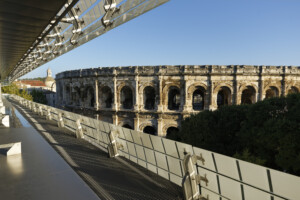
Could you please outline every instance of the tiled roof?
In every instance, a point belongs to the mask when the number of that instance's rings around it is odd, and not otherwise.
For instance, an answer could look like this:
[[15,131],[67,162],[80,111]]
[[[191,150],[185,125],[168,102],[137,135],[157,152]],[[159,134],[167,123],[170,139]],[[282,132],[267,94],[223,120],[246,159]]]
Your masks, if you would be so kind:
[[45,87],[46,86],[44,82],[39,80],[21,80],[20,82],[23,84],[31,85],[32,86],[36,86]]

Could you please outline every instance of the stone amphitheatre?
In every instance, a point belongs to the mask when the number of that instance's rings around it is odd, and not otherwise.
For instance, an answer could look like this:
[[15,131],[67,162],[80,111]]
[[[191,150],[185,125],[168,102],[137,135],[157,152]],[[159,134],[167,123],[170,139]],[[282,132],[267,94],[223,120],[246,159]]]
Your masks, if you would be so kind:
[[235,65],[224,66],[216,65],[182,65],[178,66],[143,66],[121,67],[106,67],[68,71],[62,72],[56,75],[57,90],[57,105],[65,109],[83,113],[89,116],[94,117],[107,122],[161,136],[165,136],[172,131],[176,130],[180,127],[182,119],[203,110],[214,110],[224,105],[251,104],[264,99],[273,97],[284,96],[290,93],[296,93],[300,91],[300,67],[284,66],[257,66]]

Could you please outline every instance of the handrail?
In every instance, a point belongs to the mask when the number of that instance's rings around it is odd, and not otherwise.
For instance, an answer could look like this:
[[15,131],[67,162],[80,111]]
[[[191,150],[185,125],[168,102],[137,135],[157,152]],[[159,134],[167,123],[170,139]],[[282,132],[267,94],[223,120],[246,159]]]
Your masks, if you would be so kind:
[[43,117],[50,113],[51,117],[47,118],[64,124],[64,127],[70,130],[75,134],[96,145],[102,147],[111,157],[120,156],[124,157],[182,187],[184,193],[185,199],[219,200],[220,198],[224,199],[241,200],[241,199],[260,200],[268,199],[293,200],[299,199],[300,195],[300,178],[296,176],[226,156],[199,148],[183,143],[125,128],[63,110],[32,102],[15,95],[10,95],[11,98],[30,108],[37,113],[41,113],[41,108]]

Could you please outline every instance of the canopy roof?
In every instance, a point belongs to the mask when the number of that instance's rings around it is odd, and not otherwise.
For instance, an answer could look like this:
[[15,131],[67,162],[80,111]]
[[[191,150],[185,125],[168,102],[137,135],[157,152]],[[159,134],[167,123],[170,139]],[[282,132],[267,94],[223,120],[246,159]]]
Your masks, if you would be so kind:
[[38,67],[67,52],[95,38],[120,25],[160,5],[169,0],[0,0],[0,81],[5,82],[6,79],[10,82],[20,77]]
[[19,61],[36,40],[42,33],[50,22],[64,5],[68,1],[64,0],[45,0],[2,0],[0,3],[0,77],[5,78],[12,69],[16,66]]

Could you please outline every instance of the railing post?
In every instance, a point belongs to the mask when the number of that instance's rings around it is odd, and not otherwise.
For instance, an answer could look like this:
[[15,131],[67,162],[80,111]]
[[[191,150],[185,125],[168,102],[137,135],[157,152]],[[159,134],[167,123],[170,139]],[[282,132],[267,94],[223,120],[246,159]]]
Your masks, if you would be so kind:
[[197,171],[195,165],[197,162],[197,160],[201,160],[204,164],[205,161],[201,154],[200,156],[192,155],[189,153],[185,152],[185,155],[183,161],[183,170],[185,175],[184,176],[182,182],[182,186],[185,200],[209,200],[208,196],[204,197],[200,194],[199,185],[201,181],[204,181],[207,187],[208,184],[208,180],[206,177],[206,173],[204,177],[197,174]]
[[36,105],[33,101],[31,104],[32,104],[32,110],[35,114],[36,110]]
[[83,138],[84,136],[83,137],[83,132],[81,124],[81,119],[77,119],[76,122],[77,129],[76,130],[76,137],[79,138]]
[[42,106],[39,106],[38,108],[38,112],[40,116],[43,116],[43,111]]
[[64,127],[63,116],[62,118],[63,114],[64,113],[58,113],[58,127],[63,128]]
[[109,136],[110,143],[109,144],[107,148],[108,149],[108,153],[110,158],[114,157],[119,156],[118,149],[119,148],[123,148],[122,144],[118,143],[117,140],[116,140],[119,134],[119,132],[115,130],[111,130],[108,136]]
[[46,120],[52,120],[51,111],[50,107],[49,109],[48,107],[47,110]]

